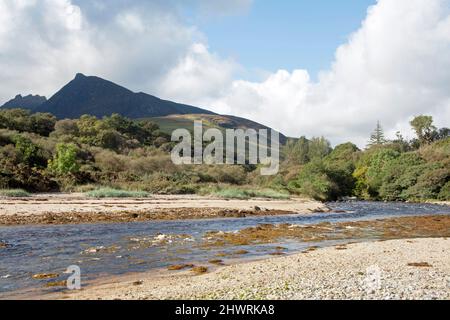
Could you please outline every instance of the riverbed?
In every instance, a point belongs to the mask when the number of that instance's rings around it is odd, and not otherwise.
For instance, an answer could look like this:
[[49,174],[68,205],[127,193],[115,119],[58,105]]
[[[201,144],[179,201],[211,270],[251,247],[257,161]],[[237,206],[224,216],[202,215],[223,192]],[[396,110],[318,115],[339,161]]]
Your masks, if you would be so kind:
[[[214,268],[208,261],[219,260],[225,264],[254,259],[260,259],[275,255],[292,254],[306,250],[312,247],[328,247],[343,243],[379,240],[380,234],[374,233],[369,229],[346,237],[330,238],[321,238],[317,241],[301,241],[290,238],[283,239],[278,238],[271,242],[243,244],[229,244],[222,246],[208,246],[206,237],[212,233],[237,233],[241,230],[261,225],[277,225],[304,226],[331,223],[366,221],[403,217],[450,215],[450,207],[432,204],[387,203],[372,202],[345,202],[327,204],[333,211],[329,213],[318,213],[310,215],[294,215],[262,216],[242,218],[196,220],[159,221],[128,223],[28,226],[0,227],[0,243],[4,244],[0,249],[0,298],[6,298],[16,292],[37,291],[43,294],[63,290],[65,287],[54,285],[64,281],[67,277],[64,272],[68,266],[77,265],[81,268],[84,283],[111,276],[165,269],[170,266],[186,264],[203,265]],[[47,279],[36,279],[32,277],[39,274],[54,275]]]

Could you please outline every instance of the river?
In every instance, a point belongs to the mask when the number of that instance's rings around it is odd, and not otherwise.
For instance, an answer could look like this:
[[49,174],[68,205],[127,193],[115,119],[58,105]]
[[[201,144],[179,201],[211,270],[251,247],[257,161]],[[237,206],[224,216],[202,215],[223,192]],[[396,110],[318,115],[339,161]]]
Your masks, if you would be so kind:
[[[305,225],[326,222],[342,222],[381,219],[396,217],[450,214],[450,206],[422,204],[367,202],[357,201],[353,202],[328,203],[334,212],[305,215],[267,216],[246,218],[176,221],[156,221],[142,223],[102,224],[0,227],[0,242],[7,245],[0,249],[0,295],[7,298],[8,293],[20,290],[36,289],[47,292],[59,289],[45,287],[50,280],[33,280],[33,275],[43,273],[55,273],[61,276],[54,281],[67,279],[63,273],[69,265],[77,265],[81,268],[83,281],[91,281],[102,277],[165,268],[171,265],[187,263],[206,263],[220,254],[225,257],[228,253],[231,260],[263,258],[277,246],[283,246],[288,253],[295,253],[313,245],[320,246],[328,246],[337,243],[326,241],[315,243],[305,243],[281,238],[277,243],[243,246],[229,246],[222,248],[205,248],[199,245],[206,232],[214,230],[228,232],[263,224],[284,224]],[[377,237],[368,233],[358,239],[345,239],[355,241],[373,240]],[[232,255],[237,250],[245,250],[249,253],[244,256]]]

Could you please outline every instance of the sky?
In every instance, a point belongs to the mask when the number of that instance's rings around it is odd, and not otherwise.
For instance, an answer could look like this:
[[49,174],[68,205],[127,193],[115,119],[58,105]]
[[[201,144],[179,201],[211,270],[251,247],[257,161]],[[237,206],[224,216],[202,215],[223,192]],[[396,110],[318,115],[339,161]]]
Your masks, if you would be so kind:
[[80,72],[105,78],[134,90],[156,95],[162,98],[195,105],[220,113],[245,117],[272,127],[290,136],[326,136],[334,145],[351,140],[363,148],[378,120],[382,123],[388,137],[394,137],[396,130],[411,138],[409,121],[418,114],[431,114],[438,126],[450,126],[450,10],[450,0],[314,0],[133,0],[0,0],[0,103],[20,94],[40,94],[49,97]]
[[306,68],[315,79],[319,71],[329,68],[332,62],[336,48],[345,41],[352,32],[359,28],[366,15],[368,7],[376,2],[375,0],[324,0],[320,1],[302,0],[266,1],[262,0],[253,2],[251,9],[243,11],[239,14],[220,19],[200,19],[199,26],[207,37],[210,47],[221,55],[233,57],[248,69],[257,71],[262,70],[274,72],[280,69],[292,70],[298,68]]

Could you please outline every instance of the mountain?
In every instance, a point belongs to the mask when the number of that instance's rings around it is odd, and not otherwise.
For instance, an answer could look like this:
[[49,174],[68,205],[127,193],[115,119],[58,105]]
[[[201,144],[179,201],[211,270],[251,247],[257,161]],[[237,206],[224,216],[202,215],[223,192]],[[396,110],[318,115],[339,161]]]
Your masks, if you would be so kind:
[[[271,129],[263,125],[247,119],[225,115],[219,115],[207,110],[192,106],[173,102],[160,99],[154,96],[143,93],[135,93],[110,81],[94,76],[86,76],[80,73],[76,77],[55,94],[48,100],[44,97],[30,95],[25,97],[20,95],[5,104],[4,108],[22,108],[29,109],[34,112],[46,112],[51,113],[59,119],[75,119],[85,114],[93,115],[100,118],[115,113],[133,119],[150,119],[158,124],[164,132],[170,133],[175,129],[180,128],[193,129],[194,120],[202,120],[205,128],[232,129]],[[280,140],[283,144],[287,138],[280,133]]]
[[214,114],[213,112],[192,106],[164,100],[158,98],[144,93],[135,93],[123,87],[111,82],[98,77],[77,74],[75,78],[66,85],[48,100],[34,110],[37,112],[48,112],[54,114],[58,119],[69,118],[78,118],[84,114],[88,114],[98,117],[108,116],[115,113],[134,119],[148,117],[158,117],[176,114]]
[[31,95],[23,96],[19,94],[13,99],[5,103],[1,108],[13,109],[14,108],[21,108],[25,109],[34,110],[38,107],[40,106],[47,101],[46,97],[37,95]]

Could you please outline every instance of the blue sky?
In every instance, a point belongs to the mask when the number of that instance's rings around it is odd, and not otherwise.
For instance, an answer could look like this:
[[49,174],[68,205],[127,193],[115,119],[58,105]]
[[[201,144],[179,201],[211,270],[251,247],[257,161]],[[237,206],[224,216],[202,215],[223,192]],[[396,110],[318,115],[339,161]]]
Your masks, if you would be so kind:
[[346,42],[349,35],[358,29],[366,16],[368,7],[376,3],[376,0],[322,0],[318,1],[298,0],[285,0],[281,1],[267,0],[256,0],[247,11],[237,15],[218,17],[196,21],[201,31],[206,34],[211,50],[225,57],[231,56],[248,69],[261,69],[273,72],[279,69],[291,70],[300,68],[307,69],[310,73],[311,77],[316,78],[318,71],[328,69],[334,58],[334,54],[337,47]]

